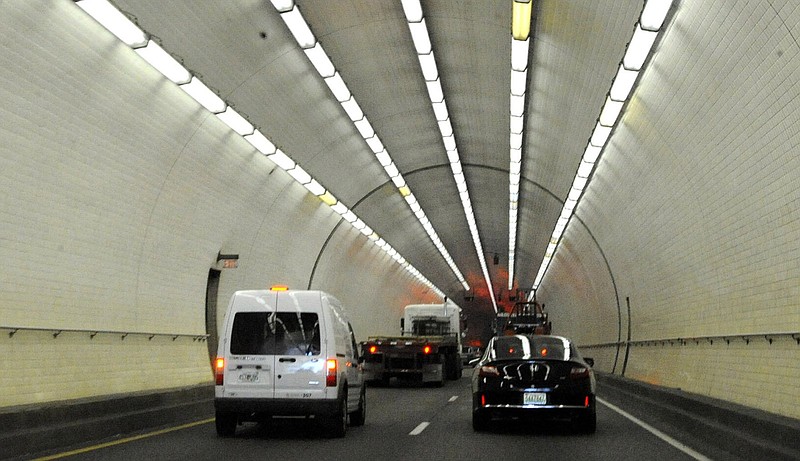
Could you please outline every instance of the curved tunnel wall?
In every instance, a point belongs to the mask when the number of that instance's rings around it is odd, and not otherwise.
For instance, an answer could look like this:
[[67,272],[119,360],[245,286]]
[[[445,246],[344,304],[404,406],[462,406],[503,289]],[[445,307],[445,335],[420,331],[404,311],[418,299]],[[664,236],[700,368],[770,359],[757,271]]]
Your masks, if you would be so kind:
[[[634,378],[728,400],[799,418],[800,409],[786,403],[800,401],[800,348],[796,337],[768,333],[800,332],[800,183],[797,179],[800,168],[800,96],[796,75],[800,74],[800,48],[797,41],[800,18],[792,2],[753,4],[734,14],[724,2],[682,2],[664,41],[672,45],[658,53],[681,55],[683,67],[664,67],[656,57],[647,72],[652,83],[636,93],[607,146],[576,214],[584,224],[574,219],[542,284],[541,297],[555,319],[574,319],[567,331],[586,345],[601,345],[587,349],[587,355],[598,355],[601,370],[611,371],[610,355],[617,347],[600,344],[616,341],[616,305],[607,283],[612,273],[621,305],[623,341],[627,334],[627,304],[630,300],[631,346],[625,368],[618,362],[616,372]],[[647,340],[717,337],[711,339],[643,342]],[[601,248],[609,263],[606,269],[597,248]],[[587,228],[597,241],[586,237]]]
[[[0,380],[0,407],[210,383],[212,378],[206,342],[195,337],[205,334],[205,297],[209,271],[219,252],[239,254],[239,268],[221,271],[217,304],[219,322],[233,290],[265,287],[275,283],[329,291],[343,301],[358,336],[398,333],[401,308],[407,303],[438,301],[431,293],[351,225],[337,226],[340,217],[261,155],[115,39],[99,40],[84,23],[91,21],[69,2],[58,2],[43,11],[21,1],[0,18],[0,28],[17,38],[0,43],[0,98],[3,102],[0,130],[2,244],[0,248],[0,309],[2,330],[0,345],[4,358],[4,372]],[[47,331],[16,330],[12,327],[37,327]]]
[[[218,308],[223,310],[231,291],[279,283],[330,290],[348,306],[358,335],[396,332],[400,310],[405,303],[435,301],[428,293],[355,230],[337,225],[338,217],[262,157],[114,39],[102,40],[88,31],[91,22],[68,1],[37,8],[35,2],[18,2],[0,17],[0,26],[13,40],[0,41],[0,160],[1,164],[0,325],[165,333],[204,334],[204,294],[209,270],[218,252],[240,254],[240,268],[221,273]],[[726,37],[702,35],[717,16],[692,10],[703,6],[683,1],[677,23],[693,18],[694,23],[673,30],[689,63],[709,64],[678,69],[650,68],[662,81],[658,91],[638,93],[617,129],[577,212],[584,224],[573,222],[539,291],[557,330],[587,345],[625,340],[628,325],[625,299],[630,299],[632,340],[800,330],[800,246],[800,188],[797,184],[800,104],[794,75],[800,74],[796,27],[790,11],[750,15]],[[0,407],[210,382],[206,344],[188,337],[106,334],[3,331],[4,372],[0,379]],[[625,375],[799,417],[798,409],[784,403],[798,401],[798,346],[793,338],[772,341],[637,345],[629,351]],[[702,55],[707,50],[753,42],[733,69]],[[606,347],[592,351],[601,370],[622,372],[624,355]],[[777,32],[754,40],[749,31],[769,29]],[[784,26],[758,22],[777,18]]]

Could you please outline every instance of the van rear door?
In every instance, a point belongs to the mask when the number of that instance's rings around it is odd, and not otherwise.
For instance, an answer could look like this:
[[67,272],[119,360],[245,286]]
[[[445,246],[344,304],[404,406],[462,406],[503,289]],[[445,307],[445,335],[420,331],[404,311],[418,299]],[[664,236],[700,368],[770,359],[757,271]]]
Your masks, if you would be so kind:
[[226,395],[244,398],[273,398],[275,374],[274,357],[276,338],[275,332],[276,310],[276,297],[274,293],[260,293],[256,295],[244,295],[237,299],[234,308],[224,381]]
[[317,399],[324,398],[326,385],[325,376],[325,367],[326,357],[323,350],[325,343],[321,337],[325,330],[320,294],[316,292],[293,292],[289,291],[278,294],[277,309],[275,321],[275,399]]

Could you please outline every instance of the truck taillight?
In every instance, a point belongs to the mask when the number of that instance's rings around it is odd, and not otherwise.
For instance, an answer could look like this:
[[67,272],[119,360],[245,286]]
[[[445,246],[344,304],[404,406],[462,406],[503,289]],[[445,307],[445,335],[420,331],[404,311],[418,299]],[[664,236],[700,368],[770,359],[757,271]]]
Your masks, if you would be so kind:
[[225,361],[223,357],[219,357],[215,359],[215,385],[223,385],[224,379],[224,375]]
[[328,359],[326,362],[326,387],[335,387],[337,384],[337,373],[338,365],[336,359]]

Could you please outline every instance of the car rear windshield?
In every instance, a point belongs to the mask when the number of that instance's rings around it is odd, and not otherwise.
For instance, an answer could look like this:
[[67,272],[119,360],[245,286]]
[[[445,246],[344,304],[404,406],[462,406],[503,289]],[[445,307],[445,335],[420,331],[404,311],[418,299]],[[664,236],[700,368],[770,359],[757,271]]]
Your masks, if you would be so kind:
[[537,359],[569,360],[575,354],[571,349],[569,342],[557,337],[517,335],[496,338],[493,344],[491,353],[493,360],[516,359],[522,359],[524,360]]
[[317,313],[282,312],[239,312],[234,316],[230,349],[234,355],[320,355],[320,328]]

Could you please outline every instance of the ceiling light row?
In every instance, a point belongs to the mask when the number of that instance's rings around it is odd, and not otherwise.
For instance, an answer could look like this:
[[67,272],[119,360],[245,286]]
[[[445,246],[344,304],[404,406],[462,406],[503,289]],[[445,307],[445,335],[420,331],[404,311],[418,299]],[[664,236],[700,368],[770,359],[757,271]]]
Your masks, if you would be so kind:
[[444,296],[443,292],[425,277],[392,247],[359,218],[307,172],[276,146],[243,116],[237,112],[201,81],[155,42],[140,28],[106,0],[78,0],[76,4],[124,43],[129,46],[144,59],[167,78],[176,84],[200,104],[216,116],[231,129],[244,138],[255,148],[340,215],[349,223],[372,241],[422,283],[431,288],[437,296]]
[[509,217],[508,290],[512,290],[514,285],[516,241],[517,237],[519,192],[521,179],[522,143],[524,124],[525,98],[527,90],[527,74],[529,59],[530,31],[532,0],[514,0],[512,13],[511,64],[510,87],[510,145],[509,182]]
[[469,290],[468,284],[422,209],[378,136],[339,73],[306,22],[294,0],[270,0],[312,64],[328,86],[374,154],[392,181],[413,211],[422,226],[465,290]]
[[563,234],[585,189],[591,178],[597,161],[605,146],[625,104],[628,100],[665,20],[672,4],[672,0],[647,0],[617,73],[613,81],[605,102],[582,158],[569,193],[556,224],[538,273],[532,286],[533,290],[537,289],[557,249]]
[[419,0],[401,0],[403,8],[425,81],[433,110],[446,151],[472,237],[475,248],[495,312],[498,310],[489,273],[472,206],[456,143],[450,118],[441,84],[427,26]]

